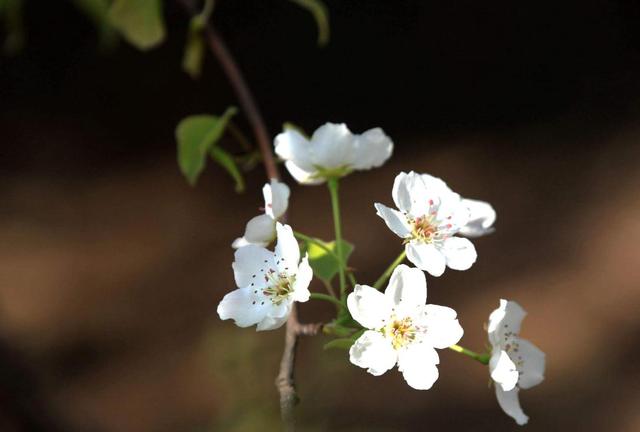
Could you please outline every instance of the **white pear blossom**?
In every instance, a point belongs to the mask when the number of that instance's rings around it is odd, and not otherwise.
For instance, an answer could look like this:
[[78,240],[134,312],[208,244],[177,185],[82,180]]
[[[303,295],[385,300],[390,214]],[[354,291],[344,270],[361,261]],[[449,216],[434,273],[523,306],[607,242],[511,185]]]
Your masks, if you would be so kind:
[[424,273],[418,269],[399,264],[394,271],[384,294],[374,288],[364,285],[357,285],[347,299],[348,308],[353,318],[367,329],[352,346],[350,350],[350,361],[373,375],[378,376],[393,368],[397,364],[409,386],[419,390],[426,390],[432,387],[438,376],[439,356],[434,348],[443,349],[457,343],[463,335],[463,330],[456,318],[457,314],[453,309],[436,305],[426,304],[427,287]]
[[270,183],[266,183],[263,188],[264,203],[264,214],[254,217],[247,223],[243,237],[237,238],[232,244],[232,248],[237,248],[252,244],[262,246],[266,246],[272,242],[276,235],[276,223],[283,214],[287,211],[290,192],[289,188],[286,184],[272,178]]
[[474,245],[467,239],[455,236],[469,223],[471,215],[468,205],[456,194],[451,191],[441,179],[427,175],[421,175],[414,172],[406,173],[402,172],[396,176],[393,187],[392,196],[398,210],[394,210],[379,203],[375,203],[377,213],[394,233],[404,240],[407,257],[414,265],[434,276],[442,275],[446,267],[457,270],[468,270],[476,260],[477,254]]
[[519,389],[528,389],[539,384],[544,380],[545,363],[545,354],[538,348],[530,342],[519,337],[521,323],[526,313],[518,303],[501,299],[499,307],[490,314],[488,326],[488,336],[492,349],[489,363],[490,375],[495,384],[495,389],[498,402],[503,411],[514,419],[520,425],[526,424],[529,418],[522,410],[519,400]]
[[222,320],[233,319],[238,327],[247,327],[257,324],[257,331],[275,329],[284,324],[290,313],[293,302],[306,302],[310,296],[308,287],[312,278],[312,271],[306,255],[300,262],[300,249],[290,226],[276,223],[277,241],[274,253],[258,245],[247,245],[236,250],[233,266],[235,281],[238,288],[225,296],[218,306],[217,311]]
[[341,177],[355,170],[366,170],[381,166],[391,155],[393,148],[393,141],[379,128],[370,129],[361,134],[353,134],[345,124],[326,123],[315,131],[310,140],[294,129],[287,129],[275,137],[275,152],[283,159],[290,174],[301,184],[320,184],[330,177]]

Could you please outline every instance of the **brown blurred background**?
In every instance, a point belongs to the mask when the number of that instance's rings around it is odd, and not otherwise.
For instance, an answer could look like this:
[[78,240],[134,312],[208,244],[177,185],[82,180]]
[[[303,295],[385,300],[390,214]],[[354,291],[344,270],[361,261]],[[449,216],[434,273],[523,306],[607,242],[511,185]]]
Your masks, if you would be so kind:
[[[428,278],[429,302],[455,307],[466,332],[461,344],[480,351],[485,344],[484,322],[501,297],[519,301],[529,312],[522,333],[548,353],[546,381],[520,397],[531,420],[526,430],[640,431],[640,109],[640,6],[632,1],[530,2],[327,1],[332,19],[332,41],[326,49],[317,49],[312,18],[287,0],[220,0],[213,19],[244,69],[274,135],[285,120],[312,130],[325,121],[345,121],[356,132],[379,125],[396,141],[395,155],[383,169],[350,176],[341,185],[345,236],[357,245],[352,261],[360,281],[371,283],[400,250],[398,241],[373,212],[373,201],[391,203],[391,185],[396,172],[413,169],[440,176],[463,195],[490,201],[499,212],[496,233],[476,241],[479,261],[467,272],[447,271],[442,278]],[[259,189],[265,180],[261,168],[248,174],[248,192],[236,196],[231,180],[211,163],[196,188],[189,188],[176,167],[173,129],[182,116],[199,113],[220,113],[235,100],[214,60],[208,58],[202,79],[194,83],[179,68],[187,19],[173,2],[167,1],[168,43],[145,55],[123,44],[113,50],[100,50],[92,24],[67,1],[27,1],[28,44],[20,55],[0,58],[0,431],[270,431],[279,429],[277,397],[273,383],[282,346],[283,330],[261,334],[219,321],[214,308],[225,293],[233,288],[231,243],[262,203]],[[323,351],[324,337],[302,340],[297,371],[301,431],[508,431],[518,427],[498,408],[486,368],[452,352],[441,352],[440,381],[427,393],[410,389],[395,370],[378,379],[349,364],[346,352]],[[332,233],[328,195],[324,187],[302,187],[292,184],[290,223],[302,232],[328,239]],[[332,307],[314,303],[301,306],[303,321],[330,319]]]

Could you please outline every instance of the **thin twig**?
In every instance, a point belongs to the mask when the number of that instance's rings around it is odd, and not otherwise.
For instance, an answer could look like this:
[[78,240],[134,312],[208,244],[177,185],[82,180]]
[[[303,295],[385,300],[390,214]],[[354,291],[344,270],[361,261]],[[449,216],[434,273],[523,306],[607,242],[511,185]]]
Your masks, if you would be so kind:
[[[208,47],[219,63],[228,79],[238,99],[238,101],[252,128],[257,143],[263,157],[263,162],[268,179],[279,179],[280,177],[278,168],[271,150],[271,144],[268,132],[262,116],[251,91],[241,71],[223,40],[210,22],[205,23],[204,33]],[[192,0],[179,0],[183,6],[192,17],[198,13]]]
[[[239,103],[253,130],[254,135],[262,156],[262,161],[269,179],[280,179],[279,171],[272,152],[270,139],[262,116],[251,92],[238,66],[223,40],[210,22],[205,22],[204,34],[209,49],[216,58],[222,68],[237,96]],[[280,395],[280,407],[285,430],[294,432],[295,428],[293,409],[298,399],[295,391],[294,378],[295,352],[299,336],[318,334],[322,326],[321,324],[302,324],[298,321],[296,308],[294,303],[286,325],[285,342],[279,371],[275,383]],[[193,0],[178,0],[192,17],[198,13]]]
[[297,318],[297,310],[294,304],[287,322],[285,337],[285,345],[280,364],[280,369],[275,381],[280,397],[281,416],[284,424],[285,431],[290,432],[295,431],[295,427],[294,408],[298,401],[298,397],[295,389],[294,372],[296,349],[299,336],[312,336],[317,334],[321,330],[322,324],[300,324]]

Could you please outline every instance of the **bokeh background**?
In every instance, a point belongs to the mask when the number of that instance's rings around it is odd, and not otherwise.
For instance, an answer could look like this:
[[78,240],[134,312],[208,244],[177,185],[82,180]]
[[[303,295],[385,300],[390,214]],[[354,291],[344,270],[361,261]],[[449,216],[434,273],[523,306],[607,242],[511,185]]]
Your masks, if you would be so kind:
[[[483,325],[501,297],[518,301],[529,311],[522,333],[548,353],[546,381],[520,397],[531,420],[526,430],[640,431],[640,79],[640,6],[634,2],[598,0],[592,2],[362,1],[328,0],[333,38],[328,48],[318,49],[313,21],[306,12],[285,0],[220,0],[213,19],[244,70],[274,135],[287,120],[312,130],[326,121],[346,122],[356,132],[380,125],[396,142],[394,157],[381,169],[352,175],[341,184],[345,236],[357,245],[352,261],[360,281],[372,282],[400,250],[398,241],[373,212],[373,201],[389,203],[392,181],[399,170],[416,170],[440,176],[463,195],[492,202],[499,214],[495,234],[475,241],[480,258],[468,272],[447,271],[442,278],[428,278],[430,303],[454,306],[466,331],[461,344],[480,351],[486,343]],[[188,187],[175,164],[174,127],[181,118],[196,113],[219,113],[236,101],[214,59],[207,58],[202,79],[194,82],[179,69],[188,20],[177,5],[167,0],[168,43],[146,54],[123,43],[111,49],[101,49],[93,24],[68,1],[26,1],[27,46],[19,55],[0,58],[0,431],[278,431],[277,395],[273,383],[282,347],[283,330],[262,334],[217,320],[216,304],[233,285],[230,243],[262,204],[259,189],[266,179],[260,167],[247,174],[248,192],[235,195],[231,179],[211,163],[195,188]],[[518,428],[497,406],[486,368],[453,352],[441,352],[440,379],[430,392],[412,391],[395,370],[378,379],[349,364],[344,351],[322,351],[325,337],[301,340],[297,370],[301,431],[506,431]],[[298,230],[324,239],[332,236],[328,194],[324,187],[302,187],[292,184],[291,222]],[[313,303],[300,307],[305,322],[330,319],[331,306]]]

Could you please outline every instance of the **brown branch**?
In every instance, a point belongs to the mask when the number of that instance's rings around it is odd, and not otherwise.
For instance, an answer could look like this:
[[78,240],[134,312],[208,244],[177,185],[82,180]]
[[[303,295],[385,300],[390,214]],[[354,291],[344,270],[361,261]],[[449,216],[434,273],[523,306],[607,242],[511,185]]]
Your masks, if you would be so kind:
[[297,318],[297,310],[294,304],[287,322],[285,337],[285,345],[280,365],[279,373],[275,381],[276,386],[280,395],[280,403],[281,415],[285,428],[286,432],[295,431],[295,424],[293,412],[295,406],[299,400],[296,393],[294,378],[294,371],[296,348],[299,336],[312,336],[317,334],[321,330],[322,324],[301,324]]
[[[211,23],[206,22],[204,32],[209,49],[218,61],[236,94],[241,107],[251,125],[257,143],[260,150],[267,177],[271,179],[280,179],[279,171],[272,152],[270,139],[263,119],[256,102],[238,66],[223,40]],[[275,383],[280,395],[280,406],[282,420],[287,431],[295,431],[293,409],[298,400],[295,389],[294,378],[295,354],[299,336],[314,335],[318,333],[321,328],[322,324],[302,324],[298,321],[296,308],[294,304],[286,324],[285,342],[279,371]],[[192,17],[198,13],[193,0],[178,0]]]
[[[257,143],[263,158],[263,162],[268,179],[279,179],[280,177],[278,168],[271,150],[271,143],[267,129],[254,97],[241,71],[220,35],[217,32],[211,23],[205,23],[204,33],[208,47],[219,63],[228,79],[238,99],[239,103],[251,126]],[[192,17],[198,13],[192,0],[179,0],[183,6]]]

